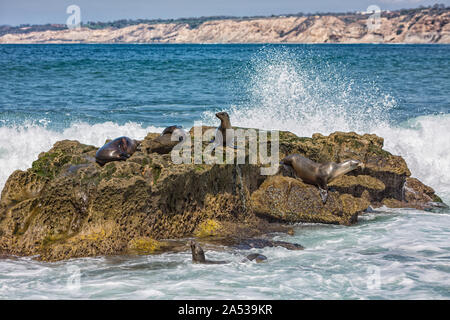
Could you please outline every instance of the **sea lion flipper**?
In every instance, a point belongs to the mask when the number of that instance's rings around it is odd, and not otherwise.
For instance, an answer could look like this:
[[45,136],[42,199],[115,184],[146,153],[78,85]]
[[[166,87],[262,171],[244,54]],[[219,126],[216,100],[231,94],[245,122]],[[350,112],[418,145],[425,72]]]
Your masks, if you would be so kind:
[[122,152],[119,154],[121,159],[124,160],[128,159],[131,155],[125,152]]

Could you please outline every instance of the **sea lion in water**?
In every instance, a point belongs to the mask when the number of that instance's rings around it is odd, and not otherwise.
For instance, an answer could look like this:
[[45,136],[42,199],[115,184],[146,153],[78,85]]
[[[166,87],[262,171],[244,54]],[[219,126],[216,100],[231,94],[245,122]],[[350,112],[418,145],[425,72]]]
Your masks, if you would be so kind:
[[291,166],[294,170],[298,178],[299,178],[306,183],[316,185],[318,186],[323,203],[326,203],[328,195],[328,186],[327,184],[336,178],[349,172],[359,167],[364,167],[364,164],[358,160],[348,160],[341,163],[329,162],[323,164],[317,163],[298,154],[293,154],[286,157],[280,161],[280,164]]
[[256,260],[254,261],[258,263],[262,262],[267,261],[267,257],[261,254],[255,253],[251,253],[253,254],[249,254],[246,258],[251,261]]
[[107,143],[102,147],[98,150],[95,156],[96,162],[102,165],[112,161],[124,161],[128,159],[136,150],[139,144],[138,140],[134,140],[124,136],[122,136],[111,141]]
[[[217,118],[221,119],[221,123],[216,132],[216,137],[210,142],[214,142],[218,145],[222,144],[224,146],[228,146],[227,141],[226,130],[228,129],[232,129],[232,128],[229,116],[227,112],[220,112],[215,114]],[[217,137],[217,132],[221,132],[221,136]]]
[[200,245],[199,245],[194,241],[190,241],[190,245],[192,254],[192,260],[194,263],[209,264],[224,264],[229,263],[226,261],[218,261],[206,260],[204,252]]
[[[224,264],[231,263],[228,261],[220,261],[206,260],[204,252],[200,245],[194,241],[190,240],[190,244],[192,255],[192,260],[194,263],[209,264]],[[254,253],[247,256],[246,259],[251,261],[255,260],[257,263],[266,261],[267,257],[261,254],[255,253]]]

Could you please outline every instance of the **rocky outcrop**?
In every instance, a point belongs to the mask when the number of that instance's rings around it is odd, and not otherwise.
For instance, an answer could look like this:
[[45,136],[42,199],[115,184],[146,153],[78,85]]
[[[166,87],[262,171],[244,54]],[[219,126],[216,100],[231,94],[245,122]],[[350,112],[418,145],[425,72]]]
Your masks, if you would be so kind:
[[12,172],[1,194],[0,207],[0,253],[22,255],[39,255],[39,259],[52,261],[74,257],[130,253],[146,253],[166,251],[174,246],[169,240],[192,236],[234,243],[273,231],[288,230],[285,223],[302,222],[316,222],[348,225],[357,222],[358,215],[369,206],[388,205],[406,207],[425,207],[440,200],[431,189],[412,177],[404,160],[383,150],[383,139],[374,135],[337,132],[327,136],[316,134],[311,138],[302,138],[288,132],[280,132],[280,159],[289,153],[299,153],[315,161],[341,161],[351,158],[363,161],[366,166],[332,182],[328,202],[323,206],[317,187],[302,183],[283,168],[275,176],[262,176],[260,170],[262,164],[198,164],[194,163],[174,164],[168,151],[158,134],[148,134],[137,151],[127,161],[106,163],[103,167],[95,162],[96,147],[69,140],[59,141],[49,151],[41,153],[28,170]]
[[405,182],[402,191],[403,193],[401,199],[386,198],[382,200],[382,204],[394,208],[398,208],[407,207],[414,208],[422,210],[426,210],[436,208],[448,208],[448,206],[443,203],[439,196],[436,195],[434,190],[431,187],[427,186],[415,178],[408,177]]
[[109,28],[99,29],[80,28],[55,31],[51,30],[46,31],[6,34],[0,37],[0,43],[450,43],[450,9],[446,8],[437,10],[430,9],[416,10],[405,12],[383,13],[379,21],[380,27],[372,30],[368,28],[369,14],[328,15],[277,17],[250,19],[233,19],[206,21],[195,27],[185,23],[138,24],[118,29]]
[[316,187],[304,183],[294,178],[279,176],[274,176],[267,179],[258,190],[253,193],[251,198],[253,207],[255,213],[277,221],[290,222],[316,222],[349,225],[357,221],[358,214],[368,208],[370,204],[368,200],[360,198],[356,198],[349,194],[340,194],[337,192],[330,192],[326,204],[322,204],[321,199]]

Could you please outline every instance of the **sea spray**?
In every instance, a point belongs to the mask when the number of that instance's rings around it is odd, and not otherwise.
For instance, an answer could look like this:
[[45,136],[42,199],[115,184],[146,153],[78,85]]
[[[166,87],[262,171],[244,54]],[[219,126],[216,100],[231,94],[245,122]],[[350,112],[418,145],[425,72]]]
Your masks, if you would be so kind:
[[[359,79],[358,81],[351,78],[349,71],[344,64],[331,61],[307,50],[295,50],[287,48],[264,48],[251,60],[238,84],[243,88],[245,98],[237,105],[231,106],[228,110],[232,124],[236,126],[267,129],[287,130],[302,136],[309,136],[316,131],[326,134],[336,131],[366,131],[381,124],[390,124],[389,111],[396,107],[396,101],[389,92],[384,92],[372,81]],[[202,119],[208,123],[214,123],[214,112],[205,112]]]
[[[308,137],[317,132],[327,135],[336,131],[354,131],[361,134],[374,133],[385,139],[385,150],[404,157],[413,175],[434,188],[446,201],[450,202],[450,139],[448,131],[450,124],[450,114],[421,117],[412,119],[405,123],[394,123],[389,115],[397,106],[397,102],[389,92],[384,91],[372,80],[365,80],[359,75],[353,79],[348,67],[341,63],[335,63],[320,55],[314,55],[310,50],[262,48],[250,62],[240,83],[244,89],[246,98],[239,104],[228,107],[232,126],[268,129],[274,129],[290,131],[300,136]],[[213,112],[204,112],[202,116],[204,122],[213,126],[215,121]]]
[[450,203],[450,139],[449,135],[450,121],[450,114],[445,115],[423,116],[408,121],[396,126],[380,126],[372,131],[385,139],[385,149],[391,153],[401,155],[405,160],[414,177],[418,178],[426,184],[434,188],[438,195],[442,197],[445,202]]

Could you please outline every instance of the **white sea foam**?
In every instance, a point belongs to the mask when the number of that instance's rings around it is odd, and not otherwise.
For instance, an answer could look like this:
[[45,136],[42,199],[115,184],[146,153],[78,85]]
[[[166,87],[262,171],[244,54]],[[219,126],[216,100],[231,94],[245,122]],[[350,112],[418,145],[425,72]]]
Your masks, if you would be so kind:
[[394,154],[401,155],[405,160],[412,173],[412,175],[434,188],[437,193],[442,196],[448,204],[450,201],[450,114],[444,115],[418,117],[403,124],[399,127],[383,127],[375,128],[373,132],[385,138],[385,149]]
[[[0,299],[150,299],[232,299],[382,299],[448,299],[450,280],[448,276],[448,248],[445,241],[449,237],[448,216],[443,214],[432,214],[414,210],[414,214],[378,213],[375,220],[361,223],[350,228],[343,226],[318,226],[314,230],[303,225],[297,226],[293,236],[278,236],[276,239],[304,244],[307,249],[300,251],[290,251],[280,247],[272,247],[247,251],[235,250],[214,251],[208,249],[206,254],[209,259],[231,261],[227,264],[209,265],[193,265],[188,252],[132,257],[113,257],[73,259],[52,264],[37,261],[27,258],[19,258],[0,260]],[[68,266],[76,266],[80,271],[80,288],[68,291],[67,285],[71,275],[68,271]],[[268,257],[268,261],[264,263],[242,262],[243,258],[251,252],[258,252]]]

